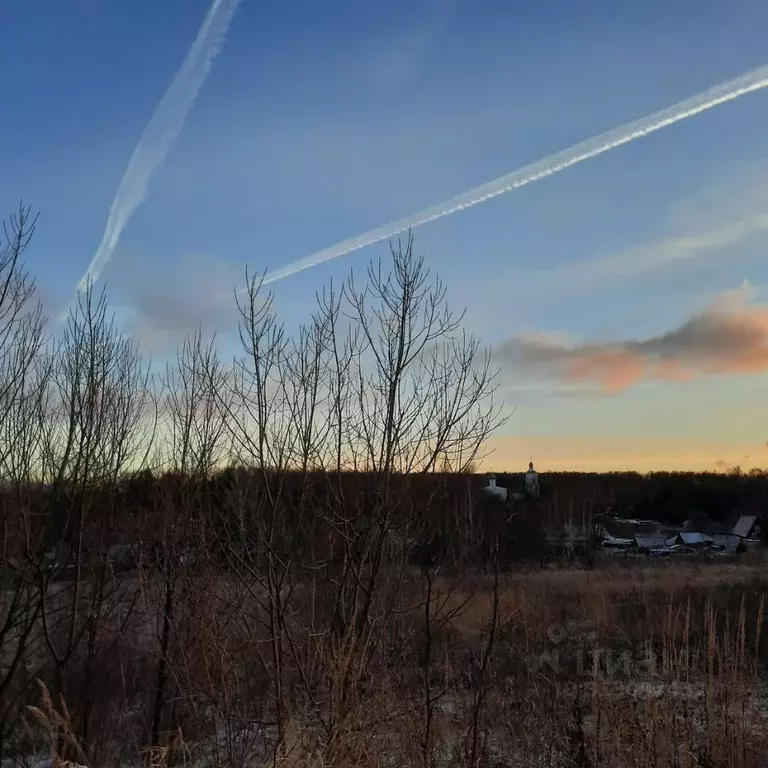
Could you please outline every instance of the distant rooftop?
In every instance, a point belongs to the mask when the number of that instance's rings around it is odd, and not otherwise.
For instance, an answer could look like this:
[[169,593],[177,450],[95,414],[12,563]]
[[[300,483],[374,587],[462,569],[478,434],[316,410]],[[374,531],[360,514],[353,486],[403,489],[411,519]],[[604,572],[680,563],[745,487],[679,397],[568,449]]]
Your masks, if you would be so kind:
[[757,519],[757,515],[742,515],[737,522],[733,530],[733,534],[744,538],[748,537],[754,526]]

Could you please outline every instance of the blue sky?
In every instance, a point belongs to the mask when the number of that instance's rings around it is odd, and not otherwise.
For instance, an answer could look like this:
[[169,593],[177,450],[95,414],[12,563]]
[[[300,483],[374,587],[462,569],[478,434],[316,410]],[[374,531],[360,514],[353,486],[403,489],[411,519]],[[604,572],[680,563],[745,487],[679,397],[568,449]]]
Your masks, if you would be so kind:
[[[767,62],[768,5],[757,0],[614,3],[416,0],[381,3],[241,1],[226,41],[177,141],[153,178],[145,202],[131,220],[103,277],[114,305],[141,314],[150,341],[161,349],[197,324],[223,331],[232,323],[230,308],[212,300],[228,293],[247,262],[254,269],[272,268],[454,195],[623,122],[642,116]],[[657,347],[632,346],[643,339],[663,338],[740,288],[729,306],[762,329],[768,277],[768,90],[741,98],[510,194],[416,230],[416,246],[447,283],[452,304],[467,307],[467,325],[498,350],[506,402],[516,408],[490,462],[517,465],[532,455],[544,467],[768,465],[767,376],[759,362],[765,339],[744,352],[755,364],[682,356],[686,376],[638,375],[614,387],[600,362],[574,379],[573,360],[592,366],[596,349],[612,353],[611,376],[638,358],[659,360]],[[205,0],[5,0],[0,31],[0,210],[10,210],[21,196],[42,214],[29,262],[53,314],[67,301],[99,244],[113,197],[141,131],[185,55],[209,7]],[[303,319],[316,288],[387,250],[380,244],[274,284],[278,309],[290,323]]]

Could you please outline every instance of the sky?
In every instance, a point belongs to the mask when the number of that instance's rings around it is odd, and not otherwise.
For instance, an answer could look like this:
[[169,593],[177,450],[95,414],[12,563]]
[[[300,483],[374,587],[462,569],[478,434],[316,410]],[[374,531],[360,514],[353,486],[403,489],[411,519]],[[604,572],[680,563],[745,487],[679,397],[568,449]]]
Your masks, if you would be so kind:
[[[144,347],[161,357],[198,326],[225,336],[234,326],[231,290],[242,281],[243,268],[269,270],[457,194],[612,127],[655,111],[767,62],[768,5],[762,0],[648,0],[643,3],[561,0],[393,0],[387,3],[242,0],[217,58],[174,144],[161,164],[100,279],[117,314],[131,324]],[[720,469],[768,465],[768,94],[767,89],[735,100],[514,192],[414,230],[415,247],[447,285],[450,305],[466,309],[465,325],[492,349],[509,421],[493,438],[487,468],[516,470],[532,459],[540,471],[570,469]],[[26,257],[51,315],[65,307],[99,245],[116,190],[142,131],[190,47],[211,4],[206,0],[4,0],[0,28],[0,212],[13,210],[21,198],[41,213],[37,233]],[[271,285],[280,315],[290,324],[305,320],[316,290],[388,252],[383,242]]]

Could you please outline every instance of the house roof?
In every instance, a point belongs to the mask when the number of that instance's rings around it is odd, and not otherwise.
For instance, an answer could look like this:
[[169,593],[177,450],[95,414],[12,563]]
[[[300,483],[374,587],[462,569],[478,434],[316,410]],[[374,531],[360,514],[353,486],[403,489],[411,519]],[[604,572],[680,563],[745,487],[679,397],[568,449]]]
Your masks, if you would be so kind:
[[663,547],[666,545],[664,534],[651,534],[649,535],[639,535],[635,536],[635,541],[637,546],[642,549],[647,549]]
[[713,542],[713,538],[705,534],[694,532],[681,531],[676,534],[667,540],[667,545],[674,545],[678,539],[685,545],[699,545]]
[[757,517],[756,515],[742,515],[737,522],[733,530],[733,534],[744,538],[749,535],[756,521]]

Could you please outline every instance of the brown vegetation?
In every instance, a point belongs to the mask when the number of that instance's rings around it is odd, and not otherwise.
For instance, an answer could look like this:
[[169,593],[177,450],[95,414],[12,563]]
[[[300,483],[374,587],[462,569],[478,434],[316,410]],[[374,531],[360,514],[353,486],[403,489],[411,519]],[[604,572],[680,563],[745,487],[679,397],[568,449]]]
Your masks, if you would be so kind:
[[239,766],[510,765],[754,766],[765,751],[762,686],[764,577],[761,566],[734,565],[546,571],[524,571],[524,557],[542,538],[542,514],[560,514],[557,502],[512,511],[477,494],[482,481],[467,472],[500,419],[490,362],[444,304],[444,291],[413,255],[411,240],[392,254],[392,273],[371,266],[368,285],[321,293],[313,320],[292,339],[279,324],[258,280],[247,279],[239,328],[242,353],[231,365],[221,361],[213,344],[194,334],[160,376],[109,320],[104,295],[82,294],[60,339],[50,339],[20,259],[34,225],[23,208],[11,222],[0,263],[0,501],[3,511],[0,551],[0,759],[21,762],[32,754],[50,753],[58,763]]
[[[427,569],[405,568],[390,614],[372,627],[336,629],[321,579],[288,585],[280,599],[280,653],[275,647],[268,589],[257,589],[248,578],[216,568],[185,569],[178,576],[175,619],[163,652],[167,671],[158,742],[149,750],[149,716],[156,701],[152,687],[161,648],[162,584],[135,583],[141,597],[129,627],[97,666],[98,727],[92,722],[90,742],[84,742],[76,705],[67,713],[68,735],[52,742],[65,758],[97,765],[138,758],[209,765],[385,765],[513,765],[756,766],[766,751],[763,624],[764,561],[736,566],[668,564],[635,568],[516,572],[506,575],[442,576]],[[38,729],[24,746],[45,748]],[[34,687],[29,700],[39,700]]]

